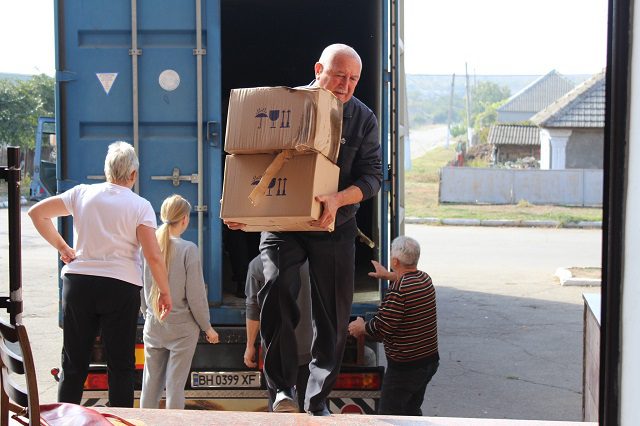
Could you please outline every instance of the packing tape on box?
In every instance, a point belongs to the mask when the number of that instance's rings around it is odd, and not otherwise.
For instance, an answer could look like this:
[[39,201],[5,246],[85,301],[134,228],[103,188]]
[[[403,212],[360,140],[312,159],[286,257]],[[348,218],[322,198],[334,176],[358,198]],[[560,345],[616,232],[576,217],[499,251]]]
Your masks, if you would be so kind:
[[357,232],[359,240],[370,248],[375,248],[376,245],[374,241],[370,239],[367,235],[362,232],[360,228],[357,228]]
[[284,164],[296,154],[295,150],[291,149],[289,150],[284,150],[279,153],[269,165],[263,174],[262,177],[257,185],[252,191],[248,197],[250,200],[253,206],[257,206],[265,195],[265,194],[272,179],[284,165]]

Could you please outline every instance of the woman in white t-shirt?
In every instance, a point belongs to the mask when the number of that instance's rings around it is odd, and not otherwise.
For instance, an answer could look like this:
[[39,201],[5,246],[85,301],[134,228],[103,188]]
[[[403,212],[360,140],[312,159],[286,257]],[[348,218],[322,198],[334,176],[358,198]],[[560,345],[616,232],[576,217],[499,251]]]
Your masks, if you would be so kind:
[[[28,213],[38,231],[59,253],[65,265],[62,269],[63,352],[58,397],[59,402],[80,403],[94,339],[99,332],[104,346],[108,370],[109,406],[133,407],[135,372],[135,340],[142,282],[142,263],[140,247],[160,291],[155,305],[161,319],[167,316],[172,307],[166,268],[155,236],[156,216],[149,202],[131,190],[136,180],[139,164],[135,151],[127,142],[116,142],[109,145],[104,167],[106,182],[92,185],[80,184],[59,195],[48,198],[31,207]],[[53,226],[52,219],[69,215],[73,216],[74,244],[72,249]]]
[[198,248],[193,242],[180,238],[189,225],[191,206],[187,200],[179,195],[173,195],[164,200],[161,207],[161,219],[163,223],[156,232],[157,237],[169,275],[169,285],[173,300],[173,311],[163,320],[159,320],[157,314],[153,311],[151,302],[156,299],[157,287],[148,267],[145,265],[143,309],[145,320],[143,336],[145,357],[140,405],[143,408],[158,408],[163,390],[166,389],[166,408],[185,409],[185,384],[189,375],[191,365],[201,331],[205,332],[208,343],[218,343],[219,339],[217,332],[211,327],[209,308]]

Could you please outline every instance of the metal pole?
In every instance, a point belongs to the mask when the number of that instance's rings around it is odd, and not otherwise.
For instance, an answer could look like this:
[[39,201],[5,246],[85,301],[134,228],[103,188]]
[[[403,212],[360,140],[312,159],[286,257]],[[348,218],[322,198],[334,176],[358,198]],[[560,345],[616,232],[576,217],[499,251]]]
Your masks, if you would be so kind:
[[405,34],[404,30],[405,26],[404,19],[404,0],[397,0],[397,22],[396,22],[398,38],[397,37],[398,51],[398,92],[397,96],[398,102],[398,127],[399,131],[398,140],[398,149],[399,161],[397,162],[398,168],[396,175],[397,179],[396,191],[397,197],[397,229],[398,235],[405,235],[405,161],[410,151],[410,130],[407,97],[406,69],[405,64],[405,46],[404,42]]
[[466,110],[467,120],[467,147],[471,147],[473,142],[472,138],[473,132],[472,134],[471,112],[470,108],[471,108],[470,94],[469,81],[469,77],[467,69],[467,63],[465,63],[466,90]]
[[7,147],[8,164],[7,171],[8,193],[9,259],[9,283],[10,291],[8,309],[10,316],[10,323],[13,324],[21,323],[22,318],[22,288],[21,265],[21,254],[20,187],[21,183],[20,178],[21,171],[19,161],[20,147]]
[[198,219],[198,244],[200,259],[203,259],[203,238],[204,216],[205,207],[203,206],[204,202],[203,173],[203,112],[203,105],[202,95],[203,87],[202,64],[202,57],[206,53],[202,47],[202,23],[201,0],[195,0],[196,20],[196,48],[194,52],[196,59],[197,83],[197,145],[198,191],[197,209]]
[[[131,46],[129,53],[132,59],[132,100],[133,142],[133,146],[137,155],[139,156],[139,103],[138,90],[138,56],[142,53],[137,44],[137,0],[131,0]],[[135,193],[139,193],[139,173],[137,173],[134,188]]]
[[[382,52],[380,65],[381,83],[382,88],[379,100],[382,113],[380,120],[380,142],[382,146],[383,181],[380,193],[380,243],[379,260],[383,265],[387,266],[389,261],[388,257],[390,209],[391,174],[389,157],[390,145],[389,139],[390,113],[388,110],[390,98],[389,94],[390,88],[391,73],[388,68],[389,66],[389,51],[390,47],[388,42],[390,38],[388,25],[390,12],[389,9],[390,6],[389,1],[383,1],[383,14],[381,23],[382,33]],[[380,296],[381,298],[385,290],[384,280],[379,280],[380,286]]]
[[447,124],[446,147],[448,148],[450,143],[451,129],[451,124],[453,104],[454,91],[455,81],[455,73],[453,73],[452,76],[451,84],[451,88],[449,104]]
[[391,180],[392,182],[390,194],[391,207],[390,236],[390,242],[399,235],[399,229],[398,182],[399,162],[405,160],[399,157],[398,143],[399,135],[399,98],[399,60],[398,1],[392,0],[390,12],[391,16],[391,29],[390,52],[391,74],[390,107],[390,141],[391,163]]

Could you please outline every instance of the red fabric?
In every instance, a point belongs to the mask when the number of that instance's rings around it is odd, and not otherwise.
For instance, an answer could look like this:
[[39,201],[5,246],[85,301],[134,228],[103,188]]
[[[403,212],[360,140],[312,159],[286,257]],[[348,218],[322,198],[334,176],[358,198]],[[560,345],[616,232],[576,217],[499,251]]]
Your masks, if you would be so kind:
[[[136,426],[131,423],[117,416],[107,413],[103,414],[90,408],[79,405],[67,403],[55,403],[51,404],[44,404],[40,406],[41,418],[40,424],[44,426],[72,426],[76,425],[93,426],[113,426],[108,417],[116,419],[124,424],[128,426]],[[23,417],[16,415],[12,417],[19,422],[24,424],[28,424]]]

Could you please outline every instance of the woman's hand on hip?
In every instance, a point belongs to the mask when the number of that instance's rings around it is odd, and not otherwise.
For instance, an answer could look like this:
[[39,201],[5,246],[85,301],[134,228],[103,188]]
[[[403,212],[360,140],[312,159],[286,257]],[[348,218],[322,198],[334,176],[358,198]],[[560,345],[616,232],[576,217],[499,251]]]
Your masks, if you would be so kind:
[[76,253],[75,250],[67,245],[66,247],[59,251],[60,256],[60,260],[66,264],[68,264],[73,261],[76,257]]

